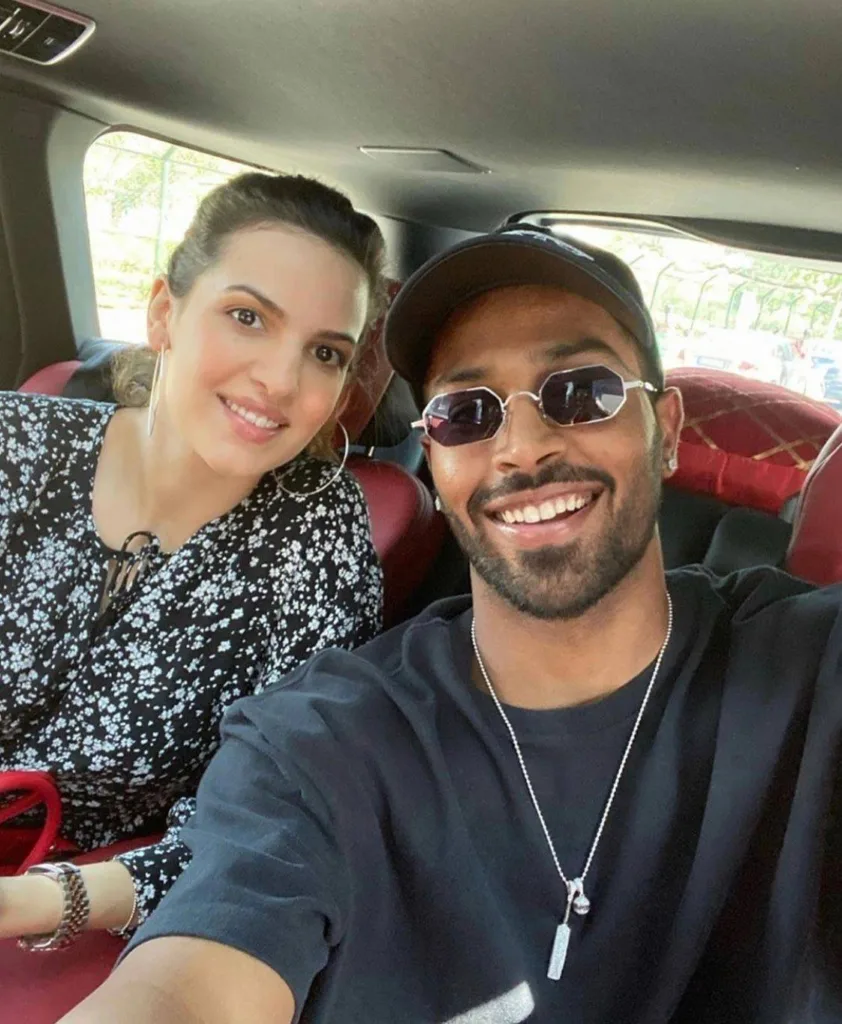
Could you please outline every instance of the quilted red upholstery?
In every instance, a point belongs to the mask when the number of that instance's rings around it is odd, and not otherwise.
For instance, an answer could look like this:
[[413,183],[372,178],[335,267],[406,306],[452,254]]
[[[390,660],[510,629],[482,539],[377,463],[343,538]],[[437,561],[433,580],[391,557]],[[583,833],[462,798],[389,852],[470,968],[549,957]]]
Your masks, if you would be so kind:
[[842,582],[842,427],[839,427],[823,448],[810,471],[801,496],[786,562],[788,571],[811,582],[821,585]]
[[686,418],[679,449],[679,468],[671,482],[679,488],[710,495],[730,504],[758,509],[777,514],[786,500],[800,491],[819,451],[842,420],[841,414],[823,403],[799,396],[784,388],[721,371],[687,368],[670,371],[666,381],[682,391]]
[[23,383],[18,390],[24,392],[60,396],[74,372],[80,367],[81,363],[77,359],[48,365],[39,370]]
[[348,464],[363,489],[372,522],[373,541],[383,568],[386,600],[385,617],[387,626],[398,620],[407,599],[424,578],[445,537],[446,529],[444,517],[436,511],[429,490],[419,480],[397,465],[370,460],[363,457],[351,457]]

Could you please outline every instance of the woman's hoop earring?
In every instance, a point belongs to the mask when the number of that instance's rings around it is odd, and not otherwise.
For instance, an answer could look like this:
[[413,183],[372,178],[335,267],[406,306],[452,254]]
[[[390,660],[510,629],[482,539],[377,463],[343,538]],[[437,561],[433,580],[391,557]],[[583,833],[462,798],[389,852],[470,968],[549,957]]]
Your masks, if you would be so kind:
[[147,435],[151,436],[154,428],[160,396],[161,384],[163,377],[166,353],[162,348],[158,353],[153,374],[147,411]]
[[278,480],[278,486],[286,495],[297,498],[306,498],[317,494],[323,491],[329,487],[339,478],[343,471],[347,462],[350,451],[350,438],[346,429],[340,421],[338,425],[344,436],[345,447],[341,463],[336,471],[327,482],[312,490],[308,491],[294,491],[287,488],[283,483],[282,478]]
[[673,473],[677,470],[678,466],[678,460],[677,455],[673,452],[670,456],[667,463],[667,467],[670,472]]

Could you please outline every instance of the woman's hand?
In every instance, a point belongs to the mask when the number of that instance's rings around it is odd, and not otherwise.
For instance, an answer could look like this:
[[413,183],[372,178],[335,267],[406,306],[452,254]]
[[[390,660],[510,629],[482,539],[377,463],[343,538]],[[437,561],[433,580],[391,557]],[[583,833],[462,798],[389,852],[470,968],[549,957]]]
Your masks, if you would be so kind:
[[[14,938],[52,933],[59,925],[63,909],[63,899],[60,885],[52,879],[40,876],[23,875],[9,878],[0,878],[0,939]],[[134,889],[130,873],[120,862],[111,861],[82,867],[81,871],[87,890],[91,908],[87,929],[121,929],[126,926],[134,904]]]

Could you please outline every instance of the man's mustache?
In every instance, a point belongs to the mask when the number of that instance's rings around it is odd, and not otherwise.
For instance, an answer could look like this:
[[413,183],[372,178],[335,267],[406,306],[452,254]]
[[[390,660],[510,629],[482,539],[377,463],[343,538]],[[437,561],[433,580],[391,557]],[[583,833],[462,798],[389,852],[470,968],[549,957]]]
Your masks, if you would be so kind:
[[518,472],[513,473],[500,483],[492,487],[480,487],[472,495],[467,504],[467,510],[472,520],[476,520],[482,513],[484,507],[491,502],[556,483],[600,483],[612,496],[616,490],[616,481],[610,474],[595,467],[574,466],[563,462],[549,465],[534,475]]

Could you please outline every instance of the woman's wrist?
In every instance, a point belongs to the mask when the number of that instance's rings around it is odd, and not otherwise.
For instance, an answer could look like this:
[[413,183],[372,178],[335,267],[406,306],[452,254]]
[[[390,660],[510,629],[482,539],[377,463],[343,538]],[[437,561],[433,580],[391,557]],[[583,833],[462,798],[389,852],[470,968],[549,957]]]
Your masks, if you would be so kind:
[[[62,919],[64,900],[61,886],[52,878],[30,875],[0,879],[0,939],[51,934],[57,929]],[[135,891],[132,877],[128,869],[117,860],[83,867],[81,871],[90,905],[90,911],[86,925],[86,929],[125,929],[135,906]]]
[[91,906],[90,918],[88,924],[88,929],[107,929],[116,930],[123,929],[127,924],[135,906],[135,890],[132,876],[128,869],[119,861],[109,861],[83,867],[82,874],[86,885]]
[[50,878],[25,875],[0,879],[0,938],[10,938],[25,935],[46,934],[55,931],[61,921],[63,910],[63,896],[60,886]]

